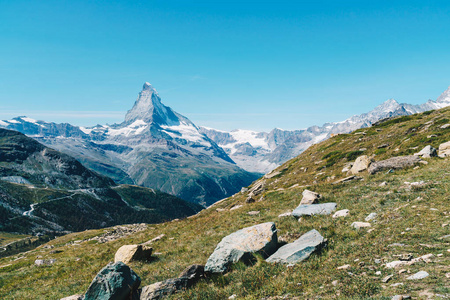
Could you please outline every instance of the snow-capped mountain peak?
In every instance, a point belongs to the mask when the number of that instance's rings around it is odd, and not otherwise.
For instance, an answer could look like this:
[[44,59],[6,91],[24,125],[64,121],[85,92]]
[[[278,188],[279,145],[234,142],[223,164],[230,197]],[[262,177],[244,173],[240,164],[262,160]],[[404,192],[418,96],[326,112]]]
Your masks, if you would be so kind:
[[450,85],[447,90],[442,93],[437,99],[436,101],[436,105],[441,108],[445,107],[450,105]]
[[150,83],[146,82],[143,86],[143,88],[138,97],[132,109],[128,111],[125,117],[125,124],[129,125],[130,124],[138,120],[141,120],[147,123],[152,123],[160,125],[173,126],[179,125],[184,118],[176,113],[170,108],[162,104],[161,99],[158,94],[156,90]]

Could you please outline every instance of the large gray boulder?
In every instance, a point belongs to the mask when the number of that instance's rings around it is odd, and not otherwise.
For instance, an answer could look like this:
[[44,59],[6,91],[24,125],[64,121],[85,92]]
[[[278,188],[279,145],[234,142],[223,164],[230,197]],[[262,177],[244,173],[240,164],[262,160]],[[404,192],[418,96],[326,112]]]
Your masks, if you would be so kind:
[[208,259],[205,268],[205,272],[216,273],[223,273],[227,271],[232,264],[242,260],[245,263],[251,261],[253,253],[259,253],[266,257],[275,252],[277,248],[277,231],[274,222],[268,222],[266,223],[260,224],[242,229],[231,234],[223,238],[221,242],[217,246],[214,251]]
[[85,295],[84,300],[92,300],[105,299],[114,300],[137,299],[137,290],[141,282],[141,280],[137,274],[130,268],[121,261],[115,263],[111,263],[104,267],[95,277],[89,287]]
[[305,189],[302,193],[303,196],[301,201],[300,204],[308,205],[313,204],[318,202],[318,201],[321,197],[321,195],[315,192]]
[[368,171],[370,174],[374,174],[381,171],[388,170],[402,169],[404,168],[411,167],[418,163],[422,162],[422,160],[419,156],[411,155],[409,156],[403,156],[393,157],[386,160],[374,162],[369,167]]
[[430,145],[425,146],[422,150],[417,153],[413,154],[424,158],[429,158],[438,156],[437,155],[437,150]]
[[326,243],[326,239],[323,238],[318,231],[313,229],[302,236],[298,239],[292,243],[287,244],[281,247],[272,255],[265,260],[268,262],[273,263],[294,264],[302,261],[306,259],[314,252],[321,249]]
[[337,205],[336,203],[331,202],[329,203],[318,204],[304,205],[300,205],[292,212],[292,216],[296,217],[318,215],[328,215],[332,213],[336,209]]

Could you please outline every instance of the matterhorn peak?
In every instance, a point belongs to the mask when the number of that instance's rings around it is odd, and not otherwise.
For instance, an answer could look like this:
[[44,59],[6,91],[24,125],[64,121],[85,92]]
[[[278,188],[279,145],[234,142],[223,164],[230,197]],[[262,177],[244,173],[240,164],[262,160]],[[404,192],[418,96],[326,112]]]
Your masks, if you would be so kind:
[[127,112],[124,123],[128,125],[136,121],[143,121],[148,124],[153,123],[153,124],[170,126],[175,125],[179,125],[182,119],[186,119],[175,112],[169,107],[162,104],[161,99],[156,90],[149,82],[145,82],[141,91],[131,110]]
[[438,97],[436,101],[438,103],[442,103],[447,105],[444,106],[446,106],[450,105],[450,86],[449,86],[446,91],[445,91]]

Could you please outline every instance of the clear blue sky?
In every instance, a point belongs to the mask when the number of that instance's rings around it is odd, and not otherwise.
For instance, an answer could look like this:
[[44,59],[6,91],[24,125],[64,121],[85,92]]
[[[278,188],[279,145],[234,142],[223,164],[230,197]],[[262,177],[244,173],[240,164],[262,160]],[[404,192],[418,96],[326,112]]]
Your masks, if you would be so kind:
[[159,91],[164,103],[198,124],[226,130],[237,128],[268,130],[273,128],[298,129],[331,121],[340,121],[354,114],[366,112],[389,98],[414,104],[437,98],[450,84],[450,1],[344,1],[118,1],[0,1],[0,120],[20,115],[51,121],[88,125],[121,122],[126,111],[131,108],[144,82],[149,81]]

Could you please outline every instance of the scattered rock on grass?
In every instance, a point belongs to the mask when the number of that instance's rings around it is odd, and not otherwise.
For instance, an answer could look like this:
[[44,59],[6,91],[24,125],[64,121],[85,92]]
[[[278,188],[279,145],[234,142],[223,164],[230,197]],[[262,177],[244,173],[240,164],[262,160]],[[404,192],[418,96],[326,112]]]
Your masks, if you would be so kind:
[[402,169],[404,168],[411,167],[418,163],[422,162],[422,159],[417,156],[412,155],[408,156],[403,156],[393,157],[385,160],[374,162],[372,163],[368,169],[369,174],[374,174],[381,171],[388,170]]
[[318,201],[321,197],[322,196],[318,193],[305,189],[302,193],[303,196],[301,201],[300,204],[301,205],[308,205],[317,203]]
[[43,266],[48,265],[46,266],[53,265],[56,261],[56,259],[39,259],[35,260],[34,264],[37,266]]
[[276,252],[266,259],[266,261],[271,263],[294,264],[300,262],[308,258],[312,253],[321,249],[325,245],[326,241],[320,234],[317,230],[311,230],[292,243],[287,244],[279,248]]
[[369,221],[375,219],[377,217],[377,213],[373,213],[375,212],[371,213],[365,218],[365,221]]
[[409,280],[418,280],[423,279],[429,276],[429,274],[425,271],[420,271],[406,278]]
[[411,299],[411,296],[409,295],[396,295],[392,297],[391,300],[404,300]]
[[336,208],[337,204],[333,202],[329,202],[331,203],[316,204],[306,205],[299,205],[291,214],[295,217],[300,217],[306,215],[306,216],[319,215],[328,215],[332,213]]
[[342,210],[336,211],[333,215],[332,217],[334,218],[345,217],[349,215],[349,211],[348,209],[344,209]]
[[422,158],[427,158],[436,157],[437,155],[437,149],[433,148],[431,145],[427,145],[427,146],[423,148],[420,152],[414,154],[414,155],[424,157]]
[[448,142],[440,144],[439,147],[438,156],[443,158],[446,157],[450,156],[450,141],[448,141]]
[[351,174],[356,174],[363,171],[367,169],[371,163],[371,159],[366,155],[362,155],[356,159],[351,168],[350,171]]
[[142,245],[124,245],[119,248],[116,253],[114,261],[116,262],[121,261],[125,264],[127,264],[132,261],[141,260],[149,260],[151,257],[151,253],[152,255],[153,248],[148,246]]
[[371,227],[371,224],[366,222],[353,222],[351,225],[353,228],[358,229],[362,228]]
[[83,300],[83,295],[77,294],[76,295],[72,295],[67,297],[62,298],[59,300]]
[[266,223],[260,224],[242,229],[231,234],[223,238],[209,258],[205,266],[205,272],[218,273],[223,273],[227,271],[231,264],[241,261],[247,262],[252,259],[252,253],[259,253],[267,257],[276,251],[277,247],[277,237],[275,224],[271,221]]
[[96,276],[91,283],[85,295],[84,300],[109,299],[136,299],[132,297],[137,297],[137,290],[141,281],[138,275],[130,268],[122,262],[117,262],[111,265],[111,263],[104,267]]

